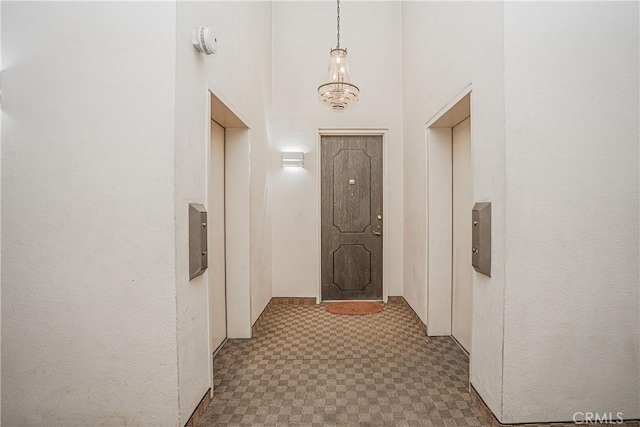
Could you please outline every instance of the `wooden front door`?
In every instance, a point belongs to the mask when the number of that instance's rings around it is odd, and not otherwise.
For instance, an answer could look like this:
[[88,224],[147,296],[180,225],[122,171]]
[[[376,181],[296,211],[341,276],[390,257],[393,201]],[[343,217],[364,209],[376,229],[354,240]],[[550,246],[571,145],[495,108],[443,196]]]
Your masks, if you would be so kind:
[[323,300],[382,299],[382,246],[383,242],[382,193],[382,136],[321,136],[321,292]]

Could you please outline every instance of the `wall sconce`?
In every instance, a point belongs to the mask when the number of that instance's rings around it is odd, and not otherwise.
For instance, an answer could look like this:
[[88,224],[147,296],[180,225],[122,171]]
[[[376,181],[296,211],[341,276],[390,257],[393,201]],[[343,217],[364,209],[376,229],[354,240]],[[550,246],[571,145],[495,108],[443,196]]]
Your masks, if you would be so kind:
[[304,152],[282,152],[282,163],[283,167],[304,167]]

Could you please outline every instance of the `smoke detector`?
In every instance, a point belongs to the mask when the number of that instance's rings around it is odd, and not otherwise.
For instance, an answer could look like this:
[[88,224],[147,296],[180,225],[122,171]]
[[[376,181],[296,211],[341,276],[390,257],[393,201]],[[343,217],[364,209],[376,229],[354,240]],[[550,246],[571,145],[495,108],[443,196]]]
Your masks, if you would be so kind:
[[215,54],[217,49],[217,39],[215,34],[210,27],[199,27],[192,30],[192,43],[196,50],[207,55]]

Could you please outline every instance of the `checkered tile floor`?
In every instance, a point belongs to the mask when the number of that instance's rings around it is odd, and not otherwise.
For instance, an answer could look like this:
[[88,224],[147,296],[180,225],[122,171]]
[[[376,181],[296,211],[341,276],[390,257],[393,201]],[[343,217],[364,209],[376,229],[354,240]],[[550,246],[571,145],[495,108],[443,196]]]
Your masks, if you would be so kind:
[[214,360],[214,396],[211,404],[198,426],[231,425],[258,426],[274,425],[321,426],[483,426],[479,414],[470,401],[468,390],[468,358],[449,337],[425,338],[415,324],[409,308],[402,304],[387,304],[381,313],[367,316],[346,316],[327,313],[324,305],[314,306],[274,305],[267,314],[258,336],[250,340],[229,340]]

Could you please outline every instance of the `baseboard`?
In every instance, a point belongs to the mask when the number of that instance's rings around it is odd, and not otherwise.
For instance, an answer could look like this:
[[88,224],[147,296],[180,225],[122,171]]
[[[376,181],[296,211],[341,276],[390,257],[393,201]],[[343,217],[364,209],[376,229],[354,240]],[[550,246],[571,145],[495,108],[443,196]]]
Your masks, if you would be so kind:
[[409,304],[403,296],[388,296],[388,300],[387,300],[389,304],[402,304],[406,305],[409,309],[416,324],[420,329],[422,333],[426,336],[428,335],[428,330],[427,326],[421,319]]
[[472,384],[469,384],[469,389],[470,397],[471,401],[480,413],[482,419],[487,426],[493,427],[497,427],[502,425],[495,416],[491,410],[484,401],[474,388]]
[[272,303],[271,300],[270,300],[265,307],[262,312],[252,326],[252,338],[256,336],[257,335],[261,325],[263,323],[264,319],[270,308]]
[[584,422],[580,424],[572,422],[557,422],[539,423],[541,422],[518,424],[504,424],[499,421],[475,389],[472,384],[469,384],[469,390],[471,401],[478,410],[486,426],[491,427],[517,427],[521,426],[525,427],[530,426],[541,427],[545,426],[556,427],[576,427],[576,425],[615,425],[625,427],[640,427],[640,422],[636,420],[631,420],[618,423],[615,419],[611,422],[607,423]]
[[275,305],[316,305],[316,297],[273,297],[268,303],[256,321],[252,326],[252,337],[257,335],[266,315],[271,308]]
[[185,427],[196,427],[198,424],[202,416],[210,404],[212,400],[211,394],[211,390],[209,388],[199,403],[189,419],[185,425]]
[[271,299],[270,304],[277,305],[277,304],[294,305],[316,305],[316,297],[275,297]]

